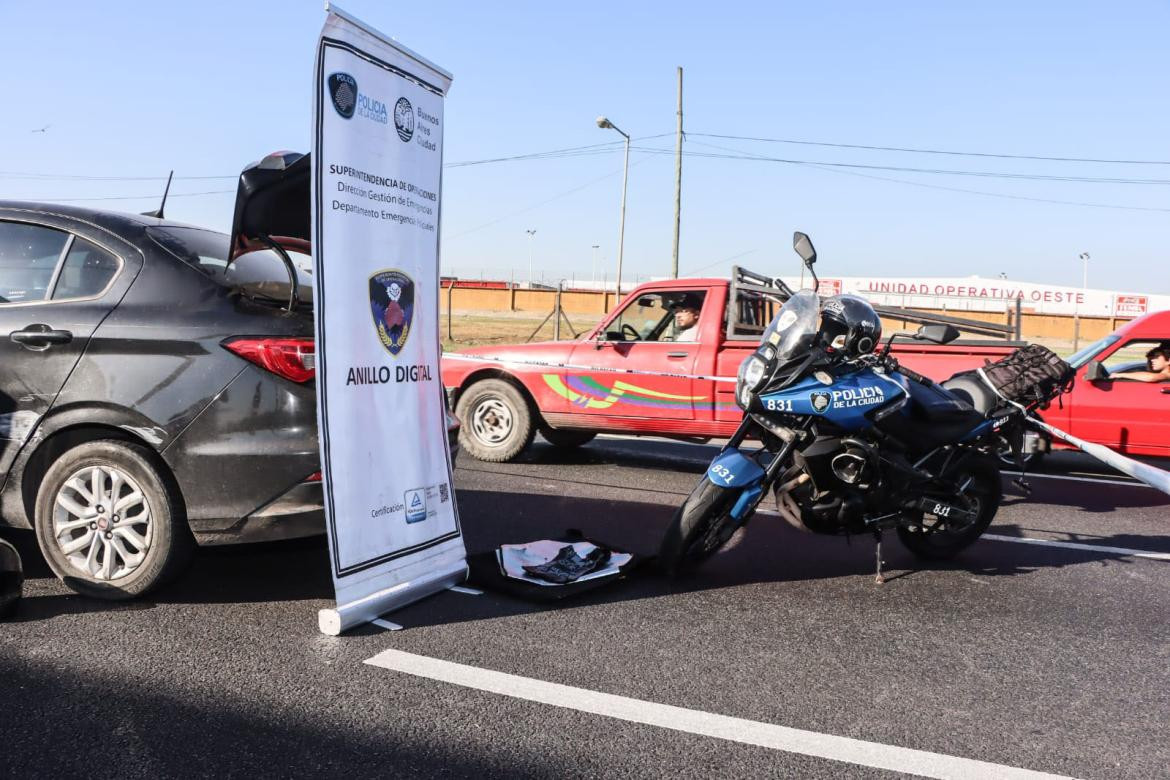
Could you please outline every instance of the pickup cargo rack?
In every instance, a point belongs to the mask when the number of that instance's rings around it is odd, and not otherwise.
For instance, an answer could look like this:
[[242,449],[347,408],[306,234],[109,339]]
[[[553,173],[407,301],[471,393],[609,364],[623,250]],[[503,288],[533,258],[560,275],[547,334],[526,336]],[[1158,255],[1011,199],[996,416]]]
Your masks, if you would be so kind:
[[[789,297],[790,291],[780,279],[759,274],[737,265],[733,266],[727,311],[725,338],[729,340],[742,340],[759,339],[779,308]],[[1013,323],[1009,325],[931,313],[899,307],[874,305],[874,310],[886,321],[912,322],[918,324],[940,324],[951,325],[963,332],[991,338],[983,341],[966,339],[954,343],[970,345],[988,344],[1003,345],[1021,341],[1019,307],[1018,301]]]

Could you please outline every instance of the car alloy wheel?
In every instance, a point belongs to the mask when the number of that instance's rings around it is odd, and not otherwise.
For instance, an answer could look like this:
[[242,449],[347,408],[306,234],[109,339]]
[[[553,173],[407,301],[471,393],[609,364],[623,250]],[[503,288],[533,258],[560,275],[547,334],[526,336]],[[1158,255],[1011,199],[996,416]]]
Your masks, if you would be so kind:
[[115,581],[133,574],[148,556],[154,533],[151,509],[141,486],[123,470],[104,465],[84,467],[74,472],[57,491],[54,501],[52,524],[52,535],[62,555],[78,572],[102,581]]

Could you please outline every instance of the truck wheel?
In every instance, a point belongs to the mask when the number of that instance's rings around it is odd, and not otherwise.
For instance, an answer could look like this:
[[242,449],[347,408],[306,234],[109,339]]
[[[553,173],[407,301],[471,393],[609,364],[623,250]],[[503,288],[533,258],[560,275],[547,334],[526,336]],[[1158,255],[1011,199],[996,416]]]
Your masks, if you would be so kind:
[[72,589],[84,595],[113,601],[141,596],[179,572],[188,562],[195,546],[180,499],[145,448],[121,441],[100,440],[84,443],[64,453],[49,468],[40,485],[36,501],[34,523],[39,546],[50,568]]
[[552,445],[559,448],[576,448],[588,443],[596,437],[596,432],[570,429],[556,429],[544,426],[540,428],[541,435]]
[[474,458],[488,462],[508,462],[517,457],[531,442],[536,431],[527,401],[519,390],[508,382],[497,379],[486,379],[475,383],[461,394],[455,410],[461,422],[459,440],[462,447]]

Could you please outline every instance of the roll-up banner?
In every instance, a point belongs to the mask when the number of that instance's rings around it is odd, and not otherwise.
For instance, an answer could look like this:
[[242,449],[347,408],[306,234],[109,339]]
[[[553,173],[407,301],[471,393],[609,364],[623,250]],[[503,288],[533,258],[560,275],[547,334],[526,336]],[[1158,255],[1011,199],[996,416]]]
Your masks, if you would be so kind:
[[315,72],[312,243],[314,257],[318,409],[325,512],[337,607],[319,612],[320,631],[334,635],[460,582],[466,577],[465,553],[454,496],[439,367],[439,230],[444,101],[452,76],[337,8],[327,5],[328,15],[319,41]]

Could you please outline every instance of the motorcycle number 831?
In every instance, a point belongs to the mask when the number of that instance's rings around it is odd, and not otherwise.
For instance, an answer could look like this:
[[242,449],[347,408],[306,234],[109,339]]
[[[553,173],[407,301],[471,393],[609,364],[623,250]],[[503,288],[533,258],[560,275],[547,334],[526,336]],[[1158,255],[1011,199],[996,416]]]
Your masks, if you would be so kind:
[[710,467],[709,472],[710,475],[716,478],[721,479],[727,484],[731,484],[735,477],[735,476],[727,467],[717,464]]
[[789,399],[763,398],[765,408],[769,411],[789,412],[793,412],[793,401]]

